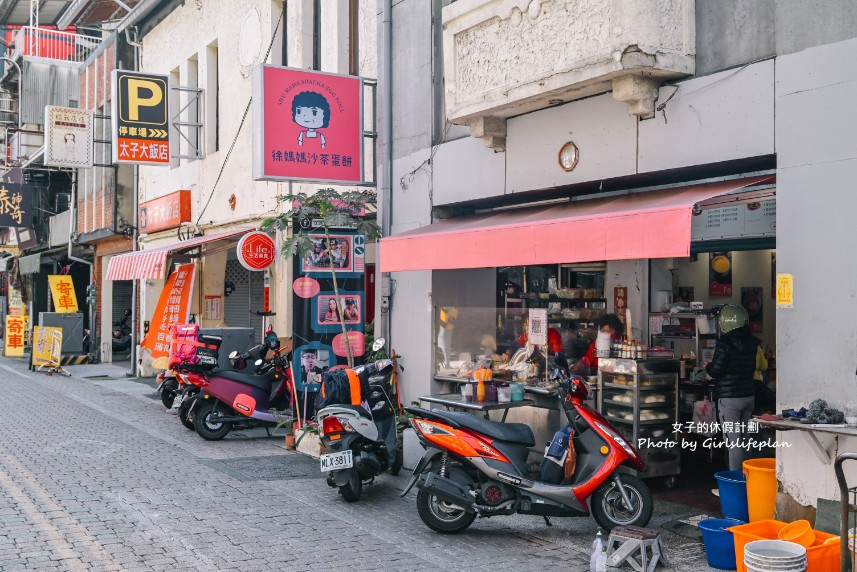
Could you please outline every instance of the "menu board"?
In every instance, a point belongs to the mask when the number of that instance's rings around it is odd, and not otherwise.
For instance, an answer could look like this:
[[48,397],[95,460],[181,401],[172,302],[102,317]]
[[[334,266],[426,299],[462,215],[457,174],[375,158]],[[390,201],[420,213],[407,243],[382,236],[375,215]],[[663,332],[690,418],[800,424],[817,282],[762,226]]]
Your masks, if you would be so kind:
[[747,237],[767,237],[776,235],[776,199],[767,201],[751,203],[708,209],[692,216],[692,241],[698,241]]

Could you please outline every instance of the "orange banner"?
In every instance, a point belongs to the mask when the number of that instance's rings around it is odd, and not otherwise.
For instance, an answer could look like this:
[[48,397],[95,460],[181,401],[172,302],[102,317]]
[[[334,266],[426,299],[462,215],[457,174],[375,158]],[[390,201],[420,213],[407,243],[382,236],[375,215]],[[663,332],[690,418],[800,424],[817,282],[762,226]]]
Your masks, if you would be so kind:
[[189,317],[190,303],[194,287],[195,269],[195,264],[180,265],[177,270],[171,274],[166,283],[159,299],[146,336],[141,343],[141,347],[146,348],[154,359],[168,356],[170,347],[169,330],[171,325],[179,323],[186,323]]

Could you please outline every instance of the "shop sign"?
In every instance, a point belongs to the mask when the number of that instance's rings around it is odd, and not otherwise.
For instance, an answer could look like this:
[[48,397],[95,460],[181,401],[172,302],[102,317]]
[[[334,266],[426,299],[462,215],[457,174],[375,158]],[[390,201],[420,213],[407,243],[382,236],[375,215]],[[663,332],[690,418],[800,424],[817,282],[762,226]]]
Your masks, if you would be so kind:
[[253,74],[253,121],[260,129],[254,130],[253,156],[253,176],[255,180],[300,180],[330,183],[363,183],[363,78],[267,65],[255,67]]
[[535,345],[542,346],[547,345],[548,332],[547,313],[547,308],[529,308],[528,331],[528,343]]
[[55,311],[59,313],[75,313],[79,311],[78,304],[71,275],[49,275],[48,278],[52,293]]
[[147,233],[179,227],[182,223],[191,221],[191,192],[187,190],[181,190],[140,204],[139,209],[139,233]]
[[238,259],[242,266],[247,269],[253,271],[259,271],[264,270],[270,266],[275,260],[276,250],[273,240],[264,232],[255,231],[247,234],[242,237],[238,243],[236,248]]
[[158,300],[149,330],[141,343],[141,347],[148,352],[152,360],[168,356],[170,345],[170,334],[169,329],[171,325],[187,322],[189,316],[191,296],[193,292],[195,275],[195,264],[186,264],[178,267],[178,269],[170,275]]
[[171,160],[169,134],[169,77],[165,75],[156,75],[120,70],[114,70],[112,78],[112,138],[113,162],[127,164],[169,165]]
[[794,278],[792,274],[784,273],[778,273],[776,276],[776,304],[777,308],[793,308],[794,290]]
[[29,185],[5,182],[0,182],[0,227],[25,227],[30,228],[33,226],[32,217],[32,196],[34,192],[33,186]]
[[776,200],[761,201],[738,205],[707,209],[694,213],[691,226],[692,241],[717,240],[731,238],[776,236]]
[[62,328],[56,327],[49,327],[35,326],[34,330],[32,354],[32,365],[38,367],[46,366],[47,367],[60,365],[61,357],[62,335]]
[[89,168],[93,166],[93,112],[81,109],[52,106],[45,106],[45,139],[46,143],[44,161],[44,165],[77,168]]
[[23,315],[23,304],[21,291],[14,287],[10,286],[8,314],[14,316],[19,316]]
[[4,355],[7,357],[23,357],[24,343],[26,325],[24,316],[17,316],[7,315],[5,322],[5,334]]

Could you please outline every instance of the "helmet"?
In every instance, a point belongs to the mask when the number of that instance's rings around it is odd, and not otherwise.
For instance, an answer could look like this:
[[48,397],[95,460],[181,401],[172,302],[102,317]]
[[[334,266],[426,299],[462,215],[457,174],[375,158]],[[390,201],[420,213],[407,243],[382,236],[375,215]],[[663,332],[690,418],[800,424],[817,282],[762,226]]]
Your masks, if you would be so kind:
[[718,320],[721,333],[726,333],[746,325],[749,321],[749,316],[747,311],[744,307],[736,305],[726,305],[721,308],[718,316]]

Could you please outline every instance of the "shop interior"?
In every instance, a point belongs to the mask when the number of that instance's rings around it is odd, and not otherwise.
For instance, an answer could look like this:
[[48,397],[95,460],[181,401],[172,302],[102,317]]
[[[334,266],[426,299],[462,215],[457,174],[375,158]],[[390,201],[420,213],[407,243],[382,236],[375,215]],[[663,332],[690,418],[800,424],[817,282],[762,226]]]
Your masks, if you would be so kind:
[[[769,364],[762,377],[771,390],[776,390],[774,275],[777,255],[772,241],[693,243],[691,257],[496,268],[484,271],[446,271],[441,281],[470,284],[468,289],[434,288],[444,305],[435,307],[436,356],[435,393],[466,393],[469,384],[454,381],[472,379],[474,368],[489,367],[501,401],[505,386],[522,383],[528,398],[548,385],[546,350],[526,343],[530,308],[547,309],[547,325],[551,333],[551,353],[559,349],[574,363],[585,355],[598,332],[598,320],[607,313],[616,313],[627,328],[628,345],[610,348],[619,359],[599,359],[600,368],[589,370],[590,401],[628,440],[644,438],[701,441],[716,434],[676,431],[677,424],[714,419],[714,409],[700,418],[699,403],[713,397],[711,380],[706,380],[703,365],[710,360],[719,334],[713,311],[722,304],[738,304],[748,309],[751,331],[759,338]],[[641,451],[650,468],[642,476],[668,498],[716,511],[718,500],[713,494],[699,495],[701,488],[712,489],[713,474],[727,466],[725,450],[704,449],[700,446],[677,447],[675,451]],[[538,438],[558,428],[559,415],[524,417],[517,409],[510,419],[531,424]],[[486,288],[493,284],[494,294],[473,295],[473,287]],[[536,399],[537,407],[556,407],[547,401]],[[629,369],[622,365],[624,359],[638,365]],[[758,451],[752,456],[772,456],[770,451]],[[550,424],[542,432],[537,424]]]

